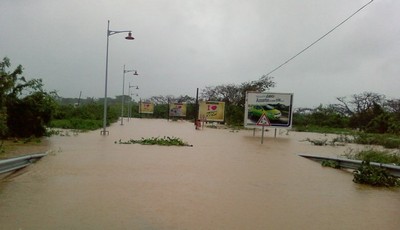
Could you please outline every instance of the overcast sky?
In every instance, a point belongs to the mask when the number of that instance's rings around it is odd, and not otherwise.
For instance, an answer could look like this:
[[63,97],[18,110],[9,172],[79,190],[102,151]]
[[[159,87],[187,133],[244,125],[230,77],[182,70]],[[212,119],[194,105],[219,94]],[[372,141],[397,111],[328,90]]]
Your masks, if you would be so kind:
[[[110,35],[109,58],[108,97],[122,95],[123,64],[128,69],[138,70],[139,77],[127,72],[125,85],[137,85],[141,88],[137,91],[142,99],[158,95],[187,95],[195,97],[196,89],[224,84],[237,84],[258,79],[284,62],[326,33],[371,0],[170,0],[0,0],[0,57],[9,56],[14,67],[19,64],[23,65],[26,78],[42,78],[47,91],[56,90],[61,97],[78,97],[82,90],[82,97],[104,97],[107,20],[110,20],[110,30],[132,30],[135,41],[125,40],[126,33]],[[270,92],[294,93],[294,107],[313,107],[322,104],[337,103],[335,98],[370,91],[383,94],[390,98],[400,98],[400,0],[375,0],[339,28],[286,65],[271,74],[277,84]]]

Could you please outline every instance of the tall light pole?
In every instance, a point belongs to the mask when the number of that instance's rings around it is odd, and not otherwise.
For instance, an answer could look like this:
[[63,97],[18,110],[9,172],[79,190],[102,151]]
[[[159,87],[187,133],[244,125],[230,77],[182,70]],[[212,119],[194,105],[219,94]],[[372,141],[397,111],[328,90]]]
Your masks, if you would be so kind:
[[103,129],[101,132],[102,135],[105,135],[109,133],[106,129],[107,115],[107,92],[108,72],[108,59],[109,41],[109,37],[112,35],[120,33],[128,32],[128,36],[124,38],[128,40],[133,40],[134,38],[132,35],[130,30],[120,31],[112,31],[109,29],[110,25],[110,21],[108,19],[107,34],[107,38],[106,55],[106,59],[105,78],[105,89],[104,106],[103,125]]
[[[129,94],[130,96],[135,95],[131,93],[131,88],[136,87],[137,91],[139,88],[140,87],[133,85],[131,86],[129,82]],[[130,106],[132,98],[131,98],[128,105],[129,112],[128,115],[129,113],[128,117],[128,121],[130,120],[131,114],[131,108]],[[136,95],[138,95],[137,93]]]
[[125,85],[124,87],[125,79],[125,73],[132,72],[134,72],[133,75],[138,76],[137,70],[127,70],[126,71],[125,66],[124,64],[123,75],[123,83],[122,94],[122,98],[121,115],[121,125],[123,125],[124,111],[124,98],[125,96],[124,91]]

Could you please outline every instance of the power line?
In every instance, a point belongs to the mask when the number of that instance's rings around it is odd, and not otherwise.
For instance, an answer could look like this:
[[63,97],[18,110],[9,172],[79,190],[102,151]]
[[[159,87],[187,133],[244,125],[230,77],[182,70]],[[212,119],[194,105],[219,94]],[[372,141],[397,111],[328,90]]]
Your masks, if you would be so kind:
[[319,38],[315,41],[299,52],[274,69],[266,74],[267,76],[279,69],[283,66],[285,65],[304,52],[318,42],[324,38],[347,21],[374,1],[375,0],[371,0],[371,1],[367,3],[360,8],[332,29]]

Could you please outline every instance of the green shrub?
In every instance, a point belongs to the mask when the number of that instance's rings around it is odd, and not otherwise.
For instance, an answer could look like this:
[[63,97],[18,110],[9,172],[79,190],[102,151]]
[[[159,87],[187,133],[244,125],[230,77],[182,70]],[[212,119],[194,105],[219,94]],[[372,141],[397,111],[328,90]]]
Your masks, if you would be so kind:
[[76,118],[72,118],[70,119],[56,120],[52,120],[49,127],[55,128],[70,129],[89,130],[94,130],[98,129],[102,127],[103,123],[101,120],[82,119]]
[[322,161],[321,165],[325,167],[329,167],[337,169],[341,168],[339,163],[338,161],[330,160],[326,160]]
[[387,187],[400,186],[400,182],[399,178],[394,177],[387,173],[387,172],[384,168],[372,166],[370,165],[369,161],[363,161],[360,167],[355,171],[354,172],[354,176],[353,180],[355,183],[366,184],[374,186],[385,186]]

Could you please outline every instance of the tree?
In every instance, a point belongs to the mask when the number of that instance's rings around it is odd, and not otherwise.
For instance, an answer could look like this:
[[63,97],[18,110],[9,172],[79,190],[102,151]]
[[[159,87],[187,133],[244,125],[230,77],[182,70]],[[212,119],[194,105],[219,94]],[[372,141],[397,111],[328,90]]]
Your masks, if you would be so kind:
[[299,108],[295,110],[294,115],[294,123],[296,126],[305,127],[309,125],[324,127],[343,128],[347,127],[348,117],[344,116],[344,115],[337,111],[335,106],[330,104],[325,106],[321,105],[313,109],[309,108]]
[[6,104],[8,95],[11,93],[15,85],[16,79],[17,81],[17,76],[22,73],[22,66],[20,65],[12,72],[7,72],[7,70],[10,66],[10,60],[6,57],[4,57],[2,62],[0,62],[0,137],[4,137],[7,133],[8,132],[7,121],[7,116],[8,118]]
[[174,100],[174,96],[170,95],[164,96],[161,95],[157,96],[153,96],[148,100],[154,102],[156,104],[160,104],[158,105],[164,104],[168,104],[170,100]]
[[209,86],[202,90],[201,97],[206,100],[213,101],[221,101],[225,102],[226,112],[225,119],[227,123],[236,125],[242,123],[243,123],[246,92],[251,91],[262,92],[275,86],[275,82],[274,82],[272,77],[264,75],[258,80],[243,83],[239,85],[232,84],[220,85],[213,87]]
[[345,97],[338,97],[337,99],[340,103],[335,105],[338,110],[342,113],[350,117],[349,125],[353,128],[359,128],[365,130],[373,118],[378,116],[383,113],[383,108],[385,104],[385,96],[383,95],[371,92],[364,92],[360,94],[353,94],[349,100]]
[[231,84],[215,86],[213,87],[209,86],[204,89],[201,93],[201,97],[207,100],[223,101],[230,105],[234,105],[239,106],[244,108],[246,92],[251,91],[262,92],[268,89],[275,87],[275,83],[272,77],[265,75],[259,78],[261,79],[255,81],[245,82],[239,85]]
[[337,99],[340,103],[336,105],[342,113],[349,115],[360,114],[372,109],[373,108],[375,104],[382,106],[384,105],[385,101],[385,96],[383,95],[372,92],[364,92],[360,94],[353,94],[349,100],[347,97],[338,97]]
[[0,135],[2,139],[8,136],[23,137],[28,137],[33,135],[38,136],[44,135],[45,131],[45,125],[49,123],[56,104],[53,97],[57,94],[54,92],[48,93],[43,90],[43,85],[41,79],[26,80],[22,75],[23,71],[22,65],[18,65],[14,71],[10,72],[7,70],[11,66],[10,61],[6,56],[1,63],[0,61],[0,125],[1,131]]

